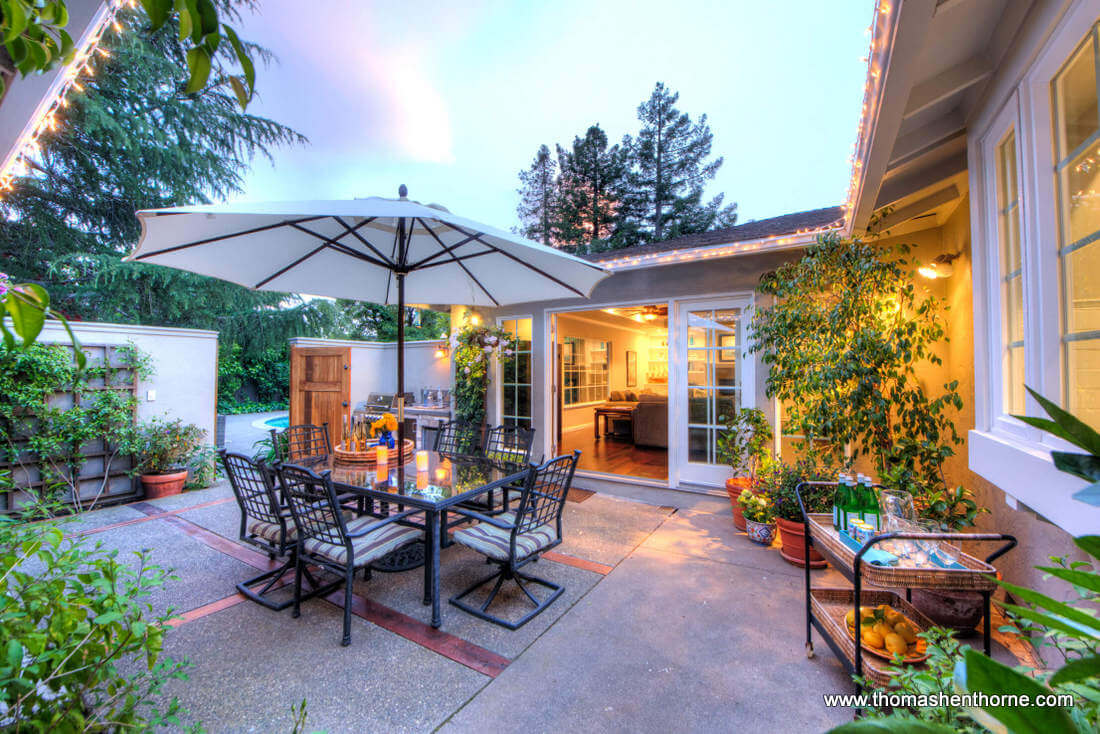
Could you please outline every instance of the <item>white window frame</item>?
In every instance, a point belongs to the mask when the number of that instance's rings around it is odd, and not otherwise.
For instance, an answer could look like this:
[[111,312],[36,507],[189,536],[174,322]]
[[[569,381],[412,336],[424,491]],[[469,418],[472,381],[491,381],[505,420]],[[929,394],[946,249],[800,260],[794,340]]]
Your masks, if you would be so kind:
[[[996,147],[1011,125],[1016,132],[1025,338],[1025,384],[1061,403],[1065,392],[1061,336],[1062,316],[1060,263],[1057,254],[1058,206],[1055,182],[1051,81],[1098,20],[1095,2],[1078,1],[1062,15],[1040,47],[1018,84],[990,114],[970,142],[975,319],[975,428],[969,434],[969,468],[1006,492],[1006,502],[1015,508],[1020,501],[1074,535],[1092,531],[1100,520],[1100,509],[1069,498],[1086,483],[1055,469],[1049,455],[1052,449],[1077,450],[1060,439],[1026,425],[1004,413],[1004,358],[1001,259],[995,171]],[[1041,408],[1028,395],[1025,408],[1028,415],[1045,415]]]
[[[497,316],[495,322],[498,328],[502,328],[505,321],[514,321],[518,322],[526,319],[531,321],[532,333],[529,370],[531,380],[528,410],[533,413],[535,401],[534,388],[534,377],[535,373],[534,364],[535,347],[534,334],[535,319],[533,315],[516,315],[512,316]],[[494,404],[492,414],[495,425],[502,425],[504,420],[503,409],[503,370],[499,356],[494,354],[493,371],[495,388],[494,393]],[[532,415],[527,417],[531,428],[535,426],[534,416]]]

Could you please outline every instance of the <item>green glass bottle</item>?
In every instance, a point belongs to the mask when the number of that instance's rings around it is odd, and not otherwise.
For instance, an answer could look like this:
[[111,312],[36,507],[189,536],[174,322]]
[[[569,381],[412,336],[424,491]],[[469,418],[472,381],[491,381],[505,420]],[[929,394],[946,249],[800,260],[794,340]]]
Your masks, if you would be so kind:
[[877,532],[881,529],[881,522],[877,492],[873,486],[873,482],[869,476],[860,474],[859,479],[861,490],[861,515],[866,522]]

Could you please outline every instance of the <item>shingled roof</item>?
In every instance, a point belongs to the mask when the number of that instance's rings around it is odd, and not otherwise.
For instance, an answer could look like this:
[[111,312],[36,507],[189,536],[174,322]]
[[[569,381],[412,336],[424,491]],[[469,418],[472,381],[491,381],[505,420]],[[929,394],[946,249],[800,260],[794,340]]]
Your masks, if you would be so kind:
[[842,206],[835,206],[785,215],[747,223],[733,227],[688,235],[668,240],[584,255],[587,260],[600,261],[712,246],[716,246],[793,234],[797,232],[827,228],[831,225],[839,226],[843,220],[844,214]]

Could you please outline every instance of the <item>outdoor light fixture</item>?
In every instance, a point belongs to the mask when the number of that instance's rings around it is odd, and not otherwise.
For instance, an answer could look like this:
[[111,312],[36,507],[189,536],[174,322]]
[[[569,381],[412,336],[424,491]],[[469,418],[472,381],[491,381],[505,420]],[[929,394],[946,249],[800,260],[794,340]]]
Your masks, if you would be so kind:
[[448,347],[445,345],[440,345],[435,351],[434,355],[436,359],[444,359],[448,357],[449,353]]
[[953,274],[953,261],[959,257],[961,253],[945,253],[934,258],[932,262],[918,268],[918,272],[923,276],[930,279],[947,278]]

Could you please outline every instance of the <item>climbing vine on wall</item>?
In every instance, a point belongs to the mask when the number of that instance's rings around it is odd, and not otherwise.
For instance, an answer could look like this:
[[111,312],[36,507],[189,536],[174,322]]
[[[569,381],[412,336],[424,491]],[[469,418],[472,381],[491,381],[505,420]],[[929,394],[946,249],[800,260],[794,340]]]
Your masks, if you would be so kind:
[[474,324],[468,321],[451,335],[450,343],[455,365],[455,381],[453,393],[454,411],[458,420],[479,425],[486,420],[486,399],[489,383],[489,366],[493,355],[499,353],[509,356],[514,352],[510,335],[501,328]]

